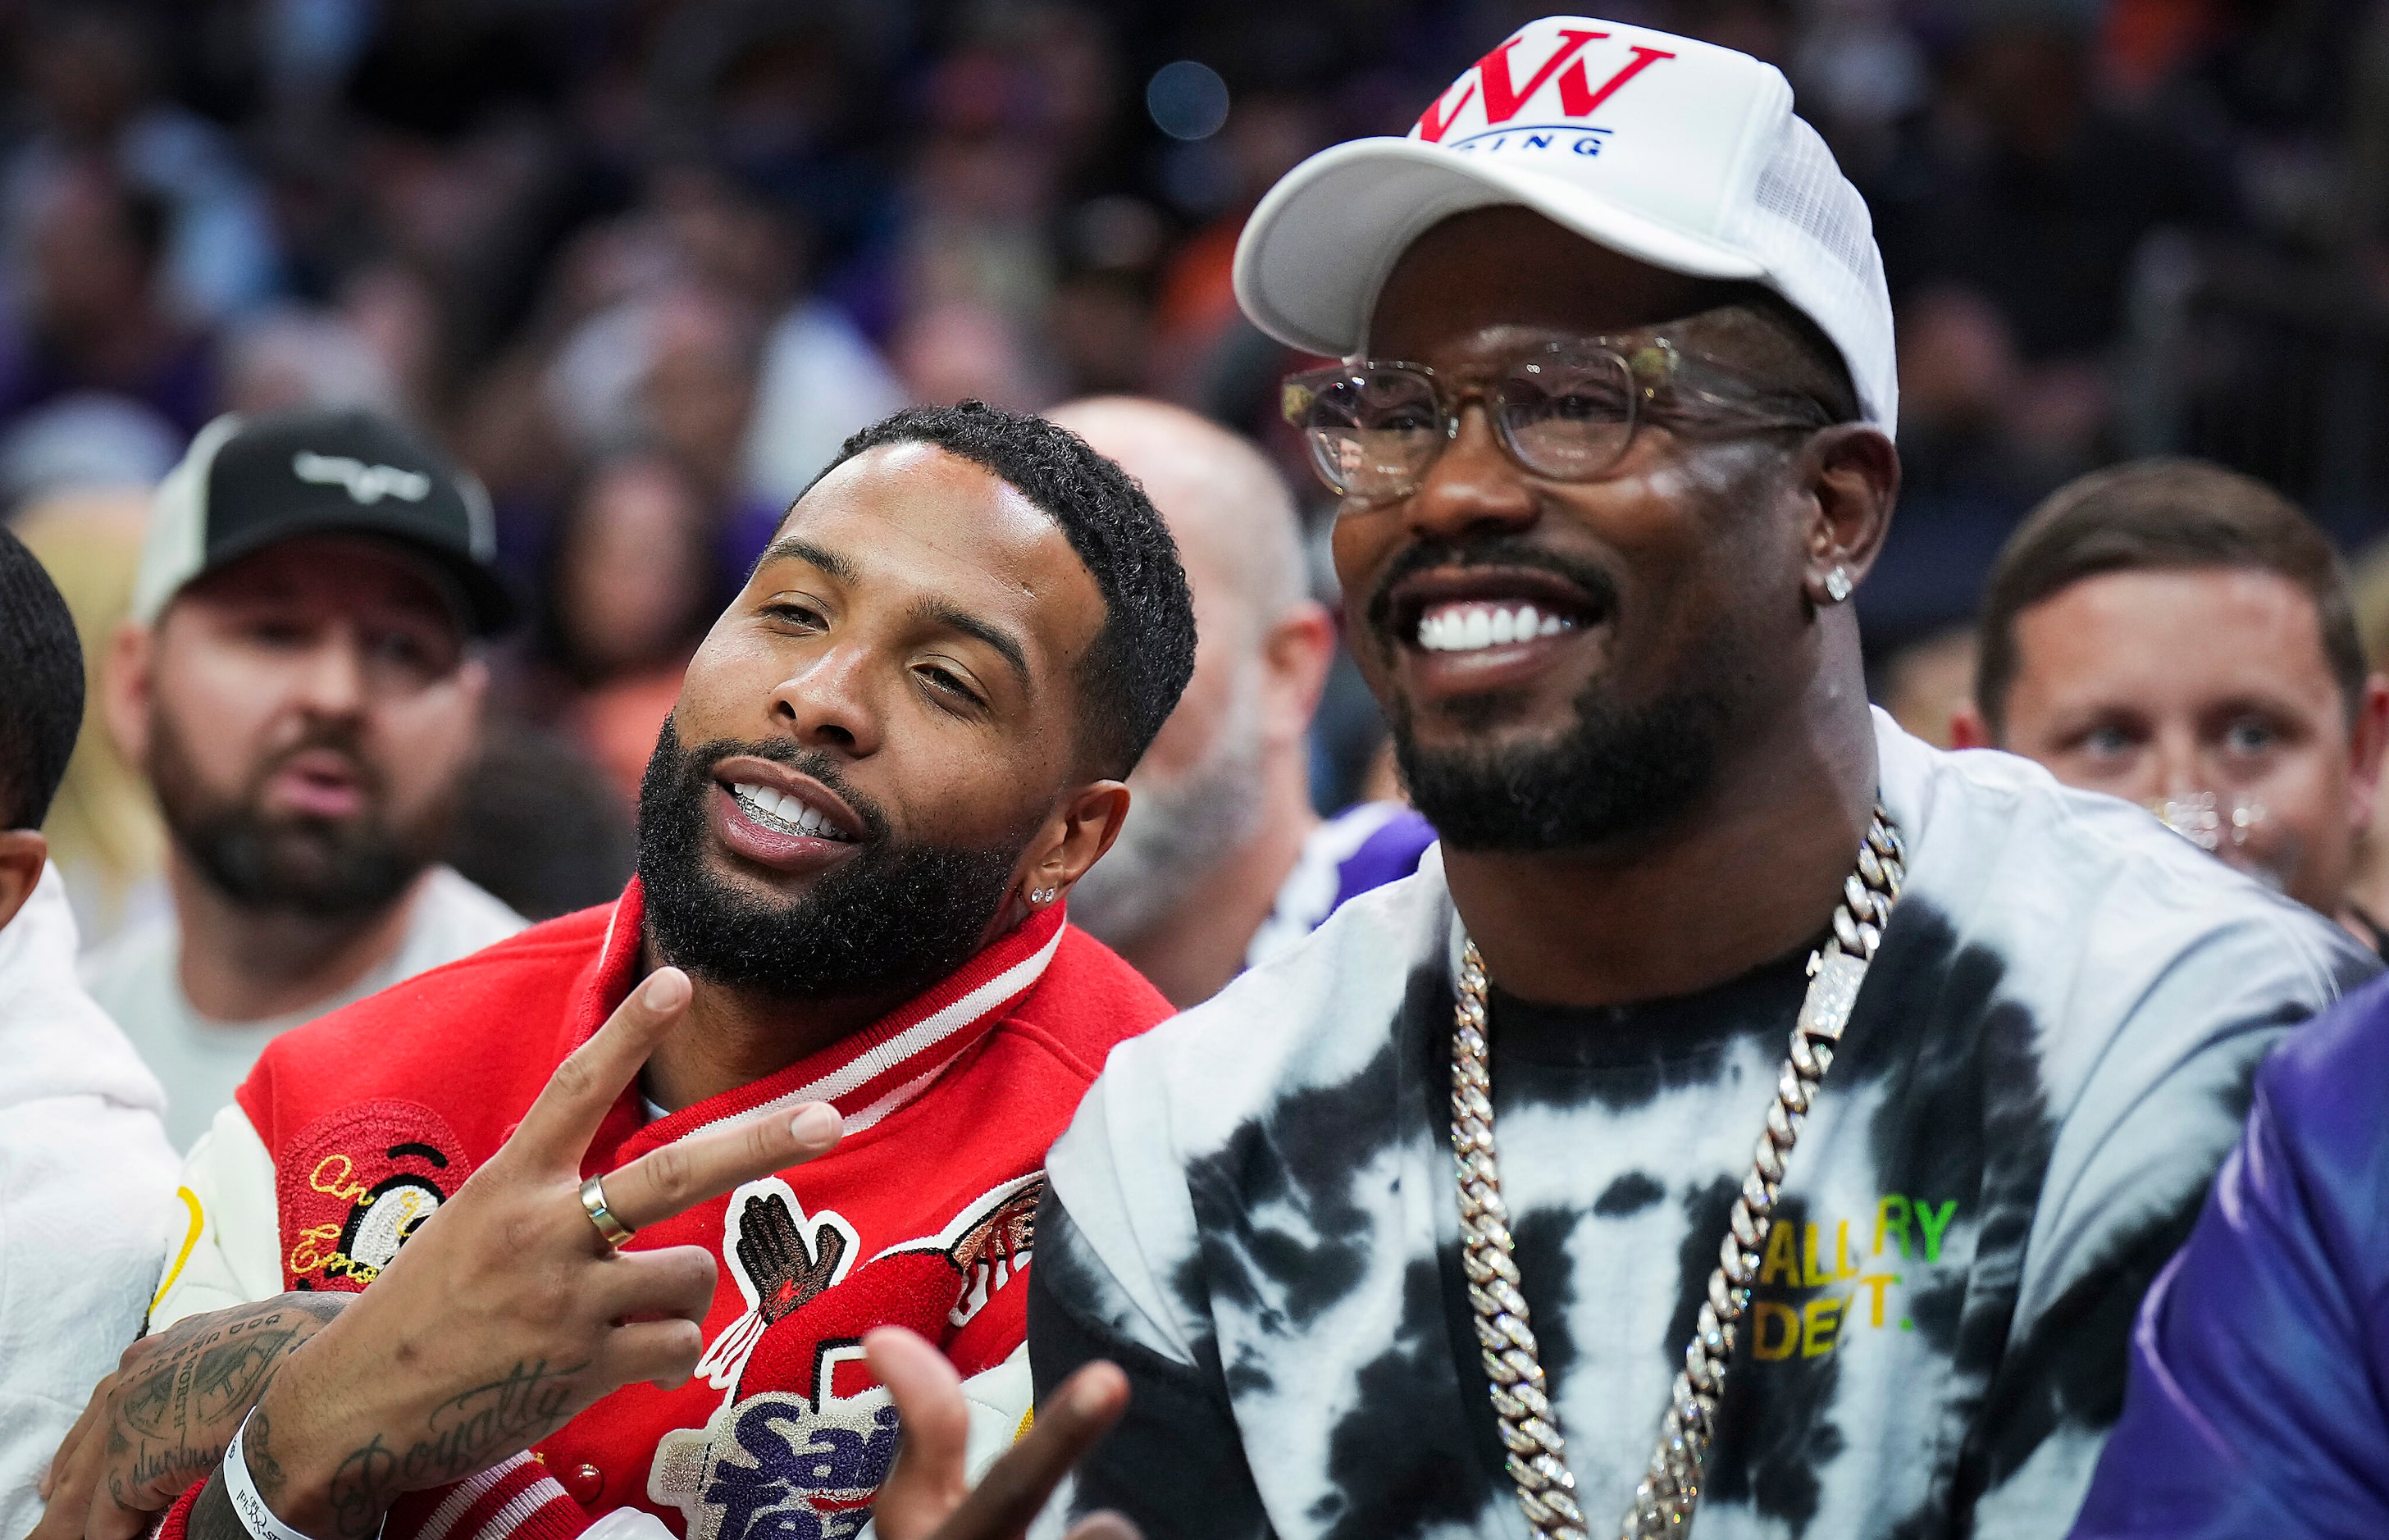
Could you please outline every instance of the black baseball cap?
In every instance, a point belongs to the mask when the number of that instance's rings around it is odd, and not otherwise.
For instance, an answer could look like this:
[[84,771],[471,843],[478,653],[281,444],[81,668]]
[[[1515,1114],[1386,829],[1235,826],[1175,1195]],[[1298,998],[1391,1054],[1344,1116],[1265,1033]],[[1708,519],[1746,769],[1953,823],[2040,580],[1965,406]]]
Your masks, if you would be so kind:
[[367,411],[305,409],[247,417],[226,414],[207,425],[156,491],[133,598],[133,617],[153,624],[180,589],[210,571],[284,540],[309,534],[341,533],[375,535],[406,547],[436,574],[472,635],[503,630],[517,613],[514,598],[494,566],[494,528],[489,500],[479,481],[398,423]]

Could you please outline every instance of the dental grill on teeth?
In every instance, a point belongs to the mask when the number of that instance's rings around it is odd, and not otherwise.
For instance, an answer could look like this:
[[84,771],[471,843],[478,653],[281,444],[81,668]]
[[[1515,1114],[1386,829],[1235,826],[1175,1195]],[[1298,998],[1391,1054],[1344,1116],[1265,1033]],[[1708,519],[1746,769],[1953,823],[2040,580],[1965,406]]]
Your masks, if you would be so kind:
[[755,784],[740,783],[731,788],[741,808],[754,820],[780,832],[835,841],[845,841],[850,837],[834,827],[819,812],[794,796]]
[[1476,605],[1464,607],[1438,607],[1423,616],[1418,623],[1417,643],[1424,650],[1454,652],[1477,650],[1550,636],[1573,629],[1573,623],[1559,616],[1543,614],[1531,605],[1508,607]]

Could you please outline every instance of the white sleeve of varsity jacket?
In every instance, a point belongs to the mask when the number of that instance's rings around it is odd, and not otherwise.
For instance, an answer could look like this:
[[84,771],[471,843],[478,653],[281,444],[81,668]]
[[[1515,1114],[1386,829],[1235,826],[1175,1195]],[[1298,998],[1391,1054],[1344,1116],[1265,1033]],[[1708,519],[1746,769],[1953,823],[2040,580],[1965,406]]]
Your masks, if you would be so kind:
[[1033,1383],[1025,1343],[1002,1363],[962,1382],[969,1414],[969,1426],[965,1455],[966,1470],[973,1484],[1027,1430],[1033,1403]]
[[263,1300],[284,1292],[275,1174],[273,1159],[238,1103],[224,1107],[187,1155],[165,1239],[162,1273],[149,1317],[152,1331],[191,1316]]

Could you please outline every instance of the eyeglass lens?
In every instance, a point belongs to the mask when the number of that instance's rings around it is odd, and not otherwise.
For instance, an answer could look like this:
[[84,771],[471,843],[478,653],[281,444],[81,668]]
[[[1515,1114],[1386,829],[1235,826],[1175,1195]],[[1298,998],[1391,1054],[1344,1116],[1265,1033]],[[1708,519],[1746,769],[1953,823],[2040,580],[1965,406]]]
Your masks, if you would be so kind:
[[[1331,489],[1363,502],[1395,499],[1412,493],[1451,434],[1450,418],[1432,378],[1415,368],[1367,363],[1322,384],[1299,421],[1316,464]],[[1605,349],[1550,351],[1520,361],[1506,371],[1487,402],[1496,431],[1510,453],[1527,470],[1561,480],[1595,477],[1621,457],[1633,432],[1635,384],[1625,360]]]

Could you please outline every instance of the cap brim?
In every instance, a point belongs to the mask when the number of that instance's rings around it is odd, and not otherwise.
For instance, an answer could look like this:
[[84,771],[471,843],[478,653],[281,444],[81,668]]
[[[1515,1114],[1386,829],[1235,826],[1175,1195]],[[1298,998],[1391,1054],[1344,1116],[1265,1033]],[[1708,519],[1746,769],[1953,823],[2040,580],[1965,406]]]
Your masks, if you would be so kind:
[[201,569],[184,581],[179,588],[256,552],[295,539],[314,535],[349,535],[384,541],[403,548],[409,556],[430,568],[443,595],[456,609],[468,635],[481,638],[505,630],[518,617],[521,606],[503,577],[455,549],[423,539],[408,528],[351,517],[314,519],[301,517],[281,522],[218,546]]
[[1454,214],[1480,207],[1521,204],[1612,251],[1667,271],[1718,280],[1759,279],[1765,269],[1750,254],[1651,219],[1578,185],[1534,171],[1412,139],[1383,137],[1353,141],[1319,153],[1284,176],[1255,210],[1240,238],[1233,267],[1234,290],[1248,317],[1268,335],[1304,351],[1340,357],[1361,350],[1378,291],[1401,254],[1425,230]]

